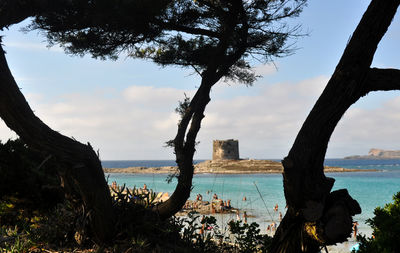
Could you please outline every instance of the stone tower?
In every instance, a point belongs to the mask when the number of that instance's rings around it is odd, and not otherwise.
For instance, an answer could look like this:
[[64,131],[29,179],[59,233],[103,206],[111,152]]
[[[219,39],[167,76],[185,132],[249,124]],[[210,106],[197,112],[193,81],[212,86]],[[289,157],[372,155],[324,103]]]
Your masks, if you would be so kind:
[[239,147],[238,140],[228,139],[230,140],[214,140],[213,143],[213,154],[212,159],[215,160],[227,160],[225,159],[234,160],[239,160]]

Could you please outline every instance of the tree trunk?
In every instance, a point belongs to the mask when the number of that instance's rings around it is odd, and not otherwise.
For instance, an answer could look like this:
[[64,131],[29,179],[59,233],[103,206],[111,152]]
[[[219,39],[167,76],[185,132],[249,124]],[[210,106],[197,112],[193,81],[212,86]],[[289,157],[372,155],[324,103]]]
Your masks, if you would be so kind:
[[285,196],[288,206],[288,211],[278,229],[273,241],[272,252],[318,252],[320,246],[333,244],[344,241],[350,236],[352,229],[352,216],[362,211],[357,202],[350,197],[346,190],[331,192],[335,179],[325,177],[323,170],[323,164],[329,140],[337,124],[348,108],[362,96],[375,89],[368,88],[370,68],[371,63],[378,44],[385,33],[393,18],[400,1],[396,0],[373,0],[362,18],[346,48],[342,57],[325,89],[305,121],[287,157],[283,160],[284,172],[284,188]]
[[[207,78],[203,77],[200,87],[193,98],[189,106],[188,110],[183,117],[178,127],[178,134],[174,141],[174,146],[179,172],[178,183],[172,195],[167,201],[156,206],[154,209],[163,219],[170,217],[181,210],[189,197],[192,189],[192,181],[194,173],[193,158],[195,152],[196,138],[201,126],[201,122],[204,117],[204,112],[206,107],[210,100],[209,94],[212,86],[216,83],[215,78],[211,81]],[[191,121],[190,129],[188,131],[186,140],[184,143],[183,139],[190,121]]]
[[114,232],[114,217],[111,198],[108,186],[105,179],[101,164],[96,154],[89,144],[85,145],[60,134],[50,128],[35,116],[18,87],[8,67],[2,47],[0,45],[0,116],[9,128],[16,132],[28,145],[47,152],[53,155],[60,164],[60,169],[59,173],[63,181],[72,185],[79,193],[84,203],[86,211],[90,220],[90,225],[95,238],[100,243],[111,239]]
[[[196,138],[201,126],[201,122],[204,117],[204,112],[207,105],[210,101],[210,94],[212,86],[228,73],[230,68],[242,57],[245,52],[247,47],[248,27],[245,11],[241,1],[233,1],[234,3],[230,15],[231,20],[225,20],[226,23],[220,28],[223,32],[217,47],[214,49],[215,55],[209,59],[207,67],[201,74],[202,79],[200,86],[183,116],[178,126],[177,134],[174,140],[174,150],[179,171],[178,183],[171,197],[164,203],[162,203],[154,208],[161,218],[166,218],[172,216],[182,208],[190,196],[192,188],[192,181],[194,173],[193,158],[195,152]],[[228,52],[229,44],[229,40],[233,40],[236,44],[232,52]],[[241,28],[239,32],[235,30],[236,23],[242,23]]]

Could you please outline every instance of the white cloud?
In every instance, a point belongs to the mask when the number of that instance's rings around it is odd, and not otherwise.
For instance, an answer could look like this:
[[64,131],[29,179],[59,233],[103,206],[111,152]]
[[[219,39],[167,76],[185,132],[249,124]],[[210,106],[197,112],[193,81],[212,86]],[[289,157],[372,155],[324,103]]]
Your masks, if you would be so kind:
[[321,76],[319,77],[297,83],[282,83],[271,85],[266,85],[264,88],[254,87],[256,94],[215,101],[212,101],[206,113],[206,117],[200,135],[204,141],[200,144],[202,149],[207,149],[210,154],[211,141],[214,139],[222,139],[235,138],[239,139],[241,152],[243,157],[267,158],[282,158],[288,151],[300,127],[308,112],[326,83],[328,78]]
[[269,63],[267,64],[262,64],[255,67],[254,68],[255,73],[258,75],[264,76],[273,74],[277,72],[277,68],[276,64]]
[[[165,141],[175,137],[179,117],[173,112],[178,100],[182,99],[185,92],[192,96],[194,91],[185,91],[180,89],[132,86],[113,96],[106,96],[100,92],[89,94],[75,94],[65,95],[56,102],[43,102],[41,95],[28,96],[31,104],[38,116],[54,129],[68,136],[72,136],[83,143],[90,142],[95,149],[99,149],[103,159],[174,159],[172,151],[163,147]],[[284,83],[246,88],[245,93],[229,97],[220,97],[212,100],[206,110],[205,117],[198,138],[200,143],[197,149],[196,158],[211,158],[212,139],[239,138],[241,157],[266,158],[283,158],[288,152],[302,124],[329,78],[322,76],[314,78],[296,83]],[[399,149],[400,129],[400,97],[395,97],[378,107],[366,109],[355,106],[349,109],[340,122],[331,140],[328,151],[328,157],[341,157],[346,155],[366,153],[371,147]],[[0,136],[3,140],[12,135],[6,127],[0,124]],[[224,86],[218,88],[218,92],[229,92],[232,87]]]
[[158,120],[154,120],[153,127],[158,130],[166,130],[174,128],[177,126],[179,120],[179,116],[175,113],[170,113],[168,117]]
[[[135,105],[144,105],[148,108],[155,109],[165,109],[169,110],[174,109],[177,105],[178,101],[182,101],[184,98],[184,94],[190,97],[196,92],[194,91],[188,91],[180,90],[173,88],[160,88],[144,86],[131,86],[123,91],[123,96],[127,102],[131,103]],[[169,105],[166,109],[165,104],[173,105],[172,108]],[[172,100],[175,104],[170,104]]]
[[47,47],[47,46],[46,42],[41,43],[21,42],[11,41],[6,43],[5,44],[5,49],[7,49],[7,47],[15,48],[24,50],[33,51],[43,51],[43,50],[55,52],[64,52],[63,49],[58,46]]
[[[340,157],[352,154],[366,155],[370,148],[376,148],[400,150],[400,95],[387,101],[380,106],[370,109],[366,109],[354,107],[350,108],[339,123],[332,137],[331,142],[332,149],[331,153],[337,153]],[[373,93],[367,96],[373,96]]]
[[132,86],[113,97],[97,91],[90,94],[71,94],[62,96],[57,102],[44,102],[40,96],[32,96],[30,103],[36,114],[53,129],[67,136],[71,136],[84,143],[89,142],[96,148],[100,148],[100,153],[104,159],[153,159],[169,157],[174,158],[171,150],[164,148],[164,142],[174,137],[178,120],[178,116],[174,112],[178,100],[183,98],[184,90],[169,88],[161,88]]
[[16,134],[7,127],[3,120],[0,119],[0,141],[4,142],[11,138],[12,139],[13,139],[17,138]]

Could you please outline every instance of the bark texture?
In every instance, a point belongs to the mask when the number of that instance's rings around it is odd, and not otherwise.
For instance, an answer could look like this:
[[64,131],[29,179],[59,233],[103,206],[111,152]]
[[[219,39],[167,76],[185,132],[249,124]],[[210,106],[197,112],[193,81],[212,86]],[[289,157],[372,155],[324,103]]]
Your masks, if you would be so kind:
[[28,145],[47,152],[53,155],[60,164],[60,169],[59,173],[64,183],[71,187],[80,194],[85,206],[94,236],[100,242],[104,242],[111,239],[113,233],[114,221],[114,217],[109,189],[105,179],[101,164],[96,154],[90,145],[84,145],[72,139],[62,135],[50,128],[35,116],[17,85],[8,67],[2,47],[0,45],[0,116],[9,128],[16,132]]
[[331,191],[335,180],[325,176],[323,170],[323,164],[329,140],[337,124],[347,109],[361,97],[371,91],[399,89],[399,70],[382,70],[369,68],[379,42],[387,30],[395,14],[400,0],[389,0],[385,1],[373,0],[364,14],[345,50],[332,76],[323,92],[305,121],[287,157],[283,160],[284,172],[284,188],[285,196],[288,206],[288,211],[278,229],[273,243],[272,252],[319,252],[319,247],[345,241],[351,235],[352,216],[362,211],[357,202],[349,196],[347,190]]
[[[97,155],[89,144],[85,145],[77,141],[62,135],[49,127],[38,118],[34,114],[17,85],[8,66],[3,48],[0,46],[0,116],[9,128],[16,132],[20,138],[29,145],[36,148],[47,152],[57,159],[60,165],[58,172],[62,180],[63,187],[65,188],[67,194],[74,195],[74,193],[78,193],[83,202],[90,226],[93,237],[100,244],[111,240],[114,233],[115,216],[113,211],[111,198],[108,186],[105,179],[101,164]],[[0,3],[0,31],[13,24],[18,23],[29,17],[42,14],[40,13],[57,11],[61,8],[66,8],[71,2],[71,0],[29,0],[25,1],[7,0],[2,0]]]

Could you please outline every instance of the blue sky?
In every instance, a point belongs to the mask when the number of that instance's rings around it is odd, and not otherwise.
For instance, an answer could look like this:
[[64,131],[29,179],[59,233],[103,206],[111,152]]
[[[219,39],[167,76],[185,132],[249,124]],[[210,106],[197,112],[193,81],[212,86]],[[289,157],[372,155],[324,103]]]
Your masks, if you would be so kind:
[[[83,143],[90,142],[95,149],[100,149],[101,159],[174,159],[172,150],[163,147],[164,142],[174,137],[178,118],[174,111],[178,101],[184,97],[184,93],[193,95],[200,79],[191,70],[174,67],[162,68],[150,62],[122,57],[116,61],[104,61],[65,55],[59,47],[46,48],[45,38],[35,32],[25,34],[19,31],[19,25],[0,33],[4,36],[3,43],[9,65],[23,93],[38,116],[54,129],[68,136],[72,136]],[[208,160],[211,156],[212,139],[239,139],[241,157],[260,158],[283,158],[288,152],[301,125],[333,71],[351,34],[370,2],[365,0],[353,1],[323,1],[311,0],[298,19],[289,21],[294,24],[299,23],[309,36],[301,38],[296,42],[297,52],[289,57],[275,59],[275,66],[255,64],[256,71],[264,76],[252,87],[236,84],[219,83],[213,89],[209,106],[198,138],[200,142],[195,158]],[[340,122],[331,139],[326,157],[341,157],[353,154],[366,154],[370,148],[400,149],[400,92],[378,92],[369,95],[353,105]],[[376,67],[400,68],[400,19],[397,15],[379,46],[372,65]],[[0,121],[0,140],[5,140],[16,136]]]

